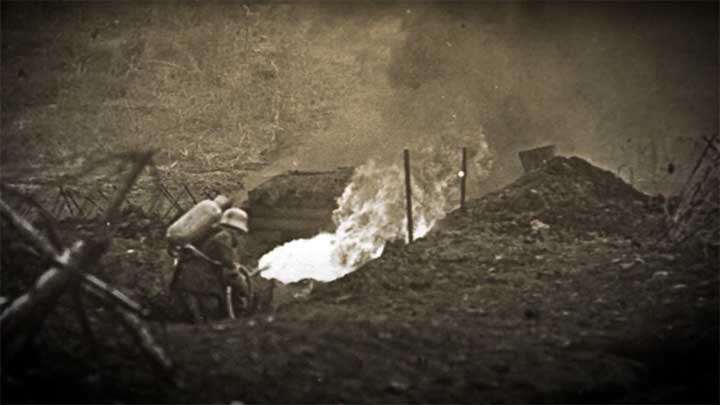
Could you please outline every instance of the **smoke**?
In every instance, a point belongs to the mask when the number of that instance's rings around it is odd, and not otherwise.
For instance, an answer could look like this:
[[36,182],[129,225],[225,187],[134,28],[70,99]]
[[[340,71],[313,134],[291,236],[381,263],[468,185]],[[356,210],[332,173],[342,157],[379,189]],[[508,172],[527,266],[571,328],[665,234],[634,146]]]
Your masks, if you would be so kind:
[[355,62],[357,80],[344,107],[337,111],[331,126],[306,140],[306,150],[294,154],[300,166],[324,163],[326,167],[362,163],[370,157],[380,162],[397,162],[402,148],[443,139],[449,131],[470,132],[485,131],[489,146],[496,152],[496,165],[485,184],[471,183],[468,191],[476,194],[515,179],[522,171],[516,153],[527,148],[556,143],[561,154],[578,154],[614,170],[621,164],[633,165],[636,176],[651,176],[672,160],[678,168],[675,177],[684,179],[703,137],[717,131],[718,46],[717,3],[630,4],[514,2],[510,3],[442,2],[426,3],[363,4],[350,7],[319,6],[314,15],[312,40],[327,54],[334,54]]
[[[673,161],[676,179],[685,179],[702,144],[702,137],[718,131],[718,2],[658,4],[654,3],[518,2],[366,2],[342,3],[320,2],[306,5],[257,6],[259,15],[298,24],[292,38],[304,52],[287,56],[277,81],[292,90],[299,76],[321,78],[295,99],[286,100],[284,105],[320,111],[316,124],[282,132],[289,140],[278,154],[270,157],[273,170],[260,178],[292,169],[324,170],[340,166],[360,166],[371,158],[379,164],[394,164],[401,160],[403,147],[419,150],[423,145],[441,141],[450,134],[483,132],[496,157],[493,172],[482,182],[471,178],[467,189],[472,197],[508,182],[522,174],[517,151],[553,143],[561,155],[578,154],[612,170],[623,164],[632,167],[637,178],[654,176]],[[269,38],[281,38],[271,26],[260,31]],[[292,129],[290,114],[281,115],[280,122]]]
[[[348,274],[382,254],[386,242],[407,238],[407,225],[405,195],[405,171],[397,164],[381,164],[371,160],[356,169],[350,183],[338,200],[338,208],[332,213],[336,229],[333,234],[321,233],[313,238],[292,241],[273,250],[260,259],[259,266],[266,269],[262,277],[278,279],[283,282],[293,282],[305,278],[311,278],[322,281],[330,281]],[[413,221],[413,238],[417,239],[426,235],[441,218],[459,205],[459,187],[460,149],[452,147],[458,139],[448,139],[447,143],[440,143],[434,148],[426,147],[412,153],[411,186]],[[473,178],[483,178],[487,176],[492,165],[492,154],[481,132],[474,135],[475,142],[470,143],[467,175]]]
[[[717,4],[690,4],[661,7],[649,4],[534,3],[440,3],[414,7],[403,25],[404,43],[394,49],[388,73],[394,92],[384,109],[385,122],[393,131],[407,134],[442,133],[442,118],[451,109],[457,114],[460,129],[480,125],[486,129],[490,146],[497,151],[497,165],[491,179],[501,184],[518,176],[521,172],[516,151],[554,142],[562,154],[580,154],[611,167],[626,163],[649,176],[670,160],[687,161],[695,152],[692,140],[717,131],[718,43]],[[649,159],[649,149],[655,150],[656,159]]]
[[[266,274],[286,280],[304,276],[336,278],[382,253],[384,241],[405,238],[402,150],[407,147],[411,153],[416,237],[420,236],[457,203],[460,147],[467,146],[477,167],[467,176],[470,196],[515,179],[521,172],[517,151],[553,142],[561,154],[580,154],[613,169],[622,163],[631,165],[637,178],[655,173],[664,161],[675,160],[676,178],[686,178],[687,161],[694,151],[692,139],[717,131],[718,45],[717,4],[593,3],[486,2],[322,3],[302,7],[258,8],[260,13],[283,12],[298,23],[297,44],[303,48],[302,59],[286,66],[277,79],[290,80],[295,69],[305,69],[323,79],[312,84],[329,86],[302,93],[305,97],[287,102],[323,104],[326,117],[317,121],[319,126],[301,130],[285,155],[272,160],[275,173],[290,169],[322,169],[352,165],[358,168],[335,213],[336,232],[305,241],[295,241],[268,254],[263,263],[272,266]],[[292,261],[307,263],[297,274],[285,277]]]
[[661,6],[648,3],[620,4],[582,3],[486,3],[440,2],[358,6],[344,11],[334,10],[329,18],[316,20],[314,25],[323,27],[317,40],[336,53],[348,52],[357,59],[361,77],[345,107],[337,111],[334,123],[307,148],[314,151],[304,161],[359,165],[369,157],[382,162],[397,161],[402,147],[412,147],[429,139],[441,140],[448,133],[450,116],[457,131],[475,131],[482,127],[497,157],[493,172],[484,184],[471,184],[469,191],[476,194],[514,179],[522,173],[517,151],[553,143],[561,154],[578,154],[614,170],[623,163],[632,166],[637,176],[652,177],[672,160],[678,169],[674,177],[685,178],[703,137],[718,131],[718,46],[717,3],[677,3]]
[[[416,148],[418,140],[443,139],[451,128],[472,133],[483,130],[497,159],[488,181],[501,184],[521,174],[516,151],[553,142],[562,154],[578,154],[615,169],[622,163],[632,167],[637,177],[646,177],[673,162],[676,178],[685,178],[704,143],[701,138],[718,131],[718,2],[323,2],[296,4],[257,2],[200,6],[180,3],[104,7],[83,2],[22,5],[3,2],[3,95],[3,139],[17,136],[17,145],[2,150],[9,152],[53,150],[54,138],[23,148],[16,146],[57,133],[59,141],[69,121],[94,139],[121,137],[140,124],[139,139],[167,140],[169,149],[200,138],[227,153],[227,145],[248,149],[236,139],[276,143],[281,151],[266,157],[277,173],[290,169],[323,169],[348,165],[359,166],[370,158],[387,165],[398,161],[403,147]],[[135,121],[116,113],[114,103],[125,101],[165,106]],[[489,184],[469,184],[469,192],[478,193]],[[276,73],[256,71],[272,61]],[[32,113],[34,126],[24,125],[23,115]],[[48,106],[48,113],[34,113],[28,108]],[[78,75],[74,66],[82,58],[84,73]],[[103,109],[74,108],[86,104]],[[198,115],[185,120],[188,111]]]
[[[717,4],[680,4],[667,7],[650,4],[546,3],[445,3],[441,2],[359,6],[342,10],[333,7],[316,15],[311,30],[324,55],[342,55],[358,62],[358,75],[345,107],[337,111],[331,127],[312,136],[291,158],[302,165],[359,165],[334,214],[337,232],[302,242],[294,241],[261,258],[261,265],[271,266],[264,276],[289,281],[317,275],[318,267],[304,272],[281,258],[296,255],[301,244],[329,247],[323,258],[325,281],[347,273],[381,254],[386,241],[405,238],[402,148],[411,149],[416,237],[421,237],[456,204],[460,147],[470,147],[474,169],[467,180],[471,196],[511,181],[522,172],[516,154],[519,150],[554,143],[561,154],[578,154],[613,169],[622,164],[630,164],[637,175],[652,176],[665,161],[687,162],[695,152],[693,139],[717,131]],[[683,167],[681,163],[675,176],[684,179]]]

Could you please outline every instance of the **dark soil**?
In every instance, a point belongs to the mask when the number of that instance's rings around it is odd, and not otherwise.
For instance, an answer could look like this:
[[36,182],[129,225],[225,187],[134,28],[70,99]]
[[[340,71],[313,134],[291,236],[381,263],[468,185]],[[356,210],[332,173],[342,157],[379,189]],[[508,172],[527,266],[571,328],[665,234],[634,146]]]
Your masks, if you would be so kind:
[[[92,320],[99,342],[96,352],[82,338],[66,303],[52,315],[33,348],[13,364],[3,364],[3,402],[68,402],[299,403],[376,402],[607,403],[718,403],[719,316],[718,311],[718,257],[656,243],[663,230],[663,214],[649,205],[646,197],[612,175],[576,158],[556,158],[542,169],[528,174],[508,187],[466,204],[465,210],[453,212],[428,235],[409,246],[390,243],[382,257],[337,281],[317,286],[309,300],[282,307],[275,313],[203,325],[162,322],[173,317],[156,312],[153,331],[176,365],[175,385],[153,370],[106,311],[93,310]],[[162,301],[162,280],[170,266],[159,231],[150,229],[120,235],[103,261],[102,275],[135,297],[165,311],[173,305]],[[550,228],[533,230],[532,220],[541,221]]]

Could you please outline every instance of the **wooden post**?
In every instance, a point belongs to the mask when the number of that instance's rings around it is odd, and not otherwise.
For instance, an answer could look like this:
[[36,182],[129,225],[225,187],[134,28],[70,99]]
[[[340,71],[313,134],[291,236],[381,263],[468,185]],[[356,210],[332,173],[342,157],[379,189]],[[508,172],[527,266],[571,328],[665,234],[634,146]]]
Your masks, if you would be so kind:
[[467,175],[466,147],[462,147],[462,159],[460,175],[460,209],[464,209],[465,207],[466,181]]
[[405,174],[406,196],[406,210],[407,222],[408,240],[408,244],[413,242],[413,229],[412,206],[411,186],[410,163],[409,153],[408,149],[404,149],[404,160]]

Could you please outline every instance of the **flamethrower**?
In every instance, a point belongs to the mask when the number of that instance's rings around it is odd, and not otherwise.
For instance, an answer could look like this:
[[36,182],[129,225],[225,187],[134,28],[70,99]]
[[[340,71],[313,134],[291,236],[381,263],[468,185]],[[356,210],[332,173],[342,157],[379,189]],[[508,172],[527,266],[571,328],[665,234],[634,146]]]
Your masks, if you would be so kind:
[[[243,307],[248,308],[253,308],[253,302],[254,294],[252,278],[265,269],[251,269],[239,263],[234,263],[232,268],[228,269],[226,265],[210,257],[192,244],[186,244],[182,246],[174,246],[169,249],[168,253],[175,258],[174,263],[176,273],[174,278],[178,278],[178,272],[182,271],[179,258],[182,254],[187,254],[200,259],[210,264],[219,271],[222,271],[221,278],[224,285],[224,291],[225,305],[228,317],[232,319],[236,319],[235,309],[233,303],[233,295],[239,293],[248,300]],[[233,284],[238,285],[234,281],[242,276],[244,282],[243,287],[244,291],[235,291]]]

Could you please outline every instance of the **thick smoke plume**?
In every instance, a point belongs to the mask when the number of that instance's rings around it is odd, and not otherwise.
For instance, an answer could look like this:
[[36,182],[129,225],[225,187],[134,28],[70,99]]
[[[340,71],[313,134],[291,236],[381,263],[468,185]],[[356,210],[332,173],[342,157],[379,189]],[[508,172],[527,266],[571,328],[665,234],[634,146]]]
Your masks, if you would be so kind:
[[[300,165],[321,162],[338,165],[361,164],[370,157],[380,162],[395,161],[402,147],[429,139],[440,140],[451,130],[474,132],[479,126],[485,129],[488,145],[496,151],[496,165],[486,184],[471,184],[469,191],[475,194],[506,183],[521,174],[517,151],[553,143],[562,155],[578,154],[614,171],[621,165],[631,166],[639,186],[650,191],[671,191],[687,174],[703,143],[701,138],[718,131],[718,46],[717,3],[540,3],[536,2],[486,3],[440,2],[351,6],[324,5],[315,10],[309,32],[314,45],[326,55],[335,54],[354,60],[358,78],[344,108],[337,111],[331,127],[306,140],[308,152],[293,155]],[[673,161],[676,171],[669,177],[664,169]]]

